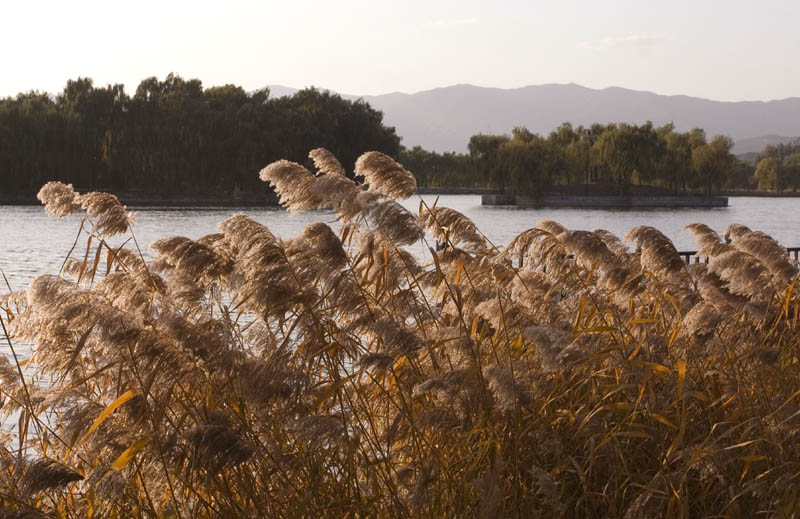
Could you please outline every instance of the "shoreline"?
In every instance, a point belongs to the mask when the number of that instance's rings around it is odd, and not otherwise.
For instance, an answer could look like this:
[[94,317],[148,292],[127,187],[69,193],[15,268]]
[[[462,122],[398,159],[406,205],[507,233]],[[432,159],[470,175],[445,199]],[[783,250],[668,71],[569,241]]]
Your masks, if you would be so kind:
[[[172,207],[256,207],[260,206],[271,207],[280,206],[277,197],[272,193],[264,194],[241,194],[237,196],[191,195],[159,195],[121,194],[117,196],[121,204],[132,207],[157,207],[161,206]],[[0,206],[33,206],[42,204],[34,195],[0,195]]]
[[[664,205],[645,205],[636,203],[636,201],[657,198],[695,200],[711,198],[715,199],[732,197],[773,198],[800,198],[800,192],[723,191],[711,197],[693,194],[657,196],[640,195],[626,196],[596,195],[567,195],[556,193],[546,195],[537,200],[527,197],[518,197],[514,195],[506,195],[494,190],[482,188],[422,188],[417,189],[419,195],[481,195],[483,205],[508,205],[524,207],[540,206],[547,207],[593,207],[582,203],[576,199],[596,199],[623,200],[621,207],[719,207],[715,205],[675,205],[668,202]],[[256,207],[260,206],[271,207],[279,206],[279,201],[273,193],[255,194],[241,194],[237,196],[207,195],[171,195],[137,194],[126,193],[117,196],[122,204],[127,206],[152,207],[162,206],[173,207]],[[0,206],[33,206],[41,204],[35,195],[0,194]],[[523,204],[509,203],[510,199],[521,199]],[[486,199],[497,199],[498,201],[487,203]],[[610,207],[602,202],[599,207]]]

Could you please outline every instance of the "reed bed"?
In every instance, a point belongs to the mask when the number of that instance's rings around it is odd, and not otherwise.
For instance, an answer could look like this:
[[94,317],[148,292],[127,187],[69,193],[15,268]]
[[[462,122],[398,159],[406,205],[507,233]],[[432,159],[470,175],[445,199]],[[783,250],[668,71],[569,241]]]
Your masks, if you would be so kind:
[[[131,217],[112,194],[76,194],[69,185],[50,182],[39,193],[46,210],[59,216],[82,211],[88,243],[75,247],[60,272],[36,278],[26,292],[3,295],[0,314],[10,347],[34,343],[31,361],[0,359],[2,410],[7,424],[15,416],[16,434],[7,433],[0,462],[0,517],[757,517],[796,517],[800,506],[800,366],[798,268],[770,236],[733,225],[721,236],[700,223],[690,226],[708,263],[684,264],[669,239],[652,227],[635,227],[623,240],[606,231],[571,230],[545,220],[501,248],[491,245],[467,217],[449,208],[424,205],[413,215],[396,201],[415,194],[415,177],[390,158],[372,151],[357,160],[354,182],[331,153],[316,149],[309,154],[319,172],[282,160],[261,171],[291,212],[328,207],[339,215],[338,229],[316,222],[294,238],[280,238],[242,213],[221,222],[218,233],[195,239],[169,236],[150,245],[156,259],[145,262],[131,228]],[[435,240],[441,246],[421,262],[408,248]],[[119,234],[131,237],[124,247],[112,247],[106,240]]]

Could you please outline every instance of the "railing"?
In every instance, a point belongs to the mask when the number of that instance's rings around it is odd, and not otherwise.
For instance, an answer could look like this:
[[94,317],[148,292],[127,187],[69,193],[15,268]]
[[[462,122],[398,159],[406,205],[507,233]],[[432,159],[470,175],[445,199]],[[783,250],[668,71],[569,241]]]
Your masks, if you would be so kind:
[[[679,251],[678,253],[684,260],[687,264],[691,263],[691,258],[694,257],[695,259],[694,263],[698,263],[703,262],[708,263],[709,259],[708,257],[702,257],[697,255],[697,251]],[[786,250],[789,257],[794,259],[796,262],[799,260],[800,252],[800,247],[787,247]]]
[[[691,258],[694,257],[695,259],[694,263],[708,263],[710,258],[706,257],[697,256],[697,250],[694,251],[678,251],[679,256],[688,264],[692,263]],[[800,263],[800,247],[786,247],[787,255],[797,263]],[[519,264],[518,267],[522,268],[524,261],[521,256],[518,260]],[[571,260],[573,260],[575,255],[571,254],[566,257]]]

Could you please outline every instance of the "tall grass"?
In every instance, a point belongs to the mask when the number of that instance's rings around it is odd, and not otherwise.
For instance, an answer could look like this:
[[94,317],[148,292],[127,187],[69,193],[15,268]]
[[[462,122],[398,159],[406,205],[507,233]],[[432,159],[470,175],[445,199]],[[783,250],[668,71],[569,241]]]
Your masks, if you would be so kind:
[[[423,204],[415,216],[395,201],[415,194],[415,177],[385,155],[368,152],[355,165],[363,185],[350,180],[331,153],[315,149],[310,155],[320,172],[316,176],[301,165],[280,160],[260,172],[292,212],[328,206],[340,216],[338,230],[317,222],[292,239],[275,237],[266,227],[239,213],[220,224],[220,232],[197,239],[170,237],[151,244],[155,261],[145,262],[130,228],[130,217],[112,194],[76,194],[70,186],[50,182],[39,192],[47,210],[59,216],[82,210],[88,243],[71,254],[60,273],[38,277],[25,293],[8,293],[0,303],[10,346],[33,342],[33,357],[27,365],[3,358],[0,370],[3,414],[18,417],[16,440],[7,437],[0,463],[0,517],[486,517],[718,517],[797,516],[800,505],[800,384],[797,267],[769,235],[732,225],[723,238],[702,224],[690,226],[708,263],[684,264],[670,241],[653,227],[636,227],[627,234],[628,245],[607,231],[571,231],[553,221],[542,221],[501,249],[490,244],[470,220],[455,210]],[[421,261],[406,248],[433,239],[448,246]],[[129,247],[111,247],[106,238],[130,233]]]

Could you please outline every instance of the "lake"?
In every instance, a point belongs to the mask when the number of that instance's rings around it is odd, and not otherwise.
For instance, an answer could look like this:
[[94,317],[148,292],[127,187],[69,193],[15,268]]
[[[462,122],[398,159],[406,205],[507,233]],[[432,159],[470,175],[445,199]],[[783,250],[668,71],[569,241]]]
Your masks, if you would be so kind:
[[[800,246],[800,198],[732,197],[728,208],[611,210],[569,208],[545,209],[481,206],[479,195],[439,195],[438,205],[456,209],[470,217],[484,234],[496,245],[506,245],[520,232],[533,226],[542,219],[552,219],[571,229],[592,230],[602,228],[621,236],[637,224],[654,226],[671,238],[679,250],[694,250],[696,246],[692,235],[682,228],[689,223],[702,222],[721,233],[729,223],[740,223],[769,234],[786,246]],[[24,288],[39,274],[57,272],[74,241],[80,224],[80,217],[75,215],[62,219],[44,214],[42,206],[0,206],[0,267],[14,290]],[[327,211],[314,211],[294,216],[277,207],[252,208],[128,208],[135,213],[134,233],[143,248],[157,239],[178,234],[192,238],[217,231],[217,224],[236,212],[243,212],[266,226],[275,234],[286,238],[294,236],[306,225],[322,219],[337,228],[334,216]],[[402,203],[415,214],[420,200],[415,197]],[[437,195],[424,195],[425,202],[432,204]],[[86,245],[83,237],[78,246]]]
[[[740,223],[769,234],[786,246],[800,246],[800,198],[771,198],[733,197],[728,208],[692,209],[608,210],[567,208],[545,209],[481,206],[479,195],[440,195],[438,205],[456,209],[470,217],[484,234],[496,245],[506,245],[520,232],[534,226],[539,220],[552,219],[571,229],[595,230],[601,227],[622,237],[630,228],[639,225],[654,226],[671,238],[679,250],[695,250],[696,245],[691,234],[683,229],[685,225],[697,222],[704,223],[721,233],[729,223]],[[57,273],[79,230],[81,217],[76,214],[62,219],[45,214],[42,206],[0,206],[0,268],[5,274],[11,287],[16,290],[24,289],[38,274]],[[161,208],[128,208],[135,213],[134,231],[145,255],[152,257],[147,245],[160,238],[177,235],[195,238],[218,231],[218,223],[237,212],[243,212],[268,227],[274,234],[286,238],[293,237],[306,225],[321,220],[338,228],[334,215],[326,211],[314,211],[293,216],[279,207],[252,208]],[[413,212],[418,212],[419,198],[412,198],[402,203]],[[74,255],[84,254],[86,239],[84,235],[79,242]],[[21,356],[26,359],[30,352],[28,345],[20,345]],[[432,205],[437,195],[424,195],[425,202]],[[414,252],[419,256],[424,256],[425,247],[420,244]],[[0,354],[9,354],[7,345],[0,343]],[[119,245],[124,238],[111,241],[112,245]],[[4,286],[0,293],[8,292]]]

